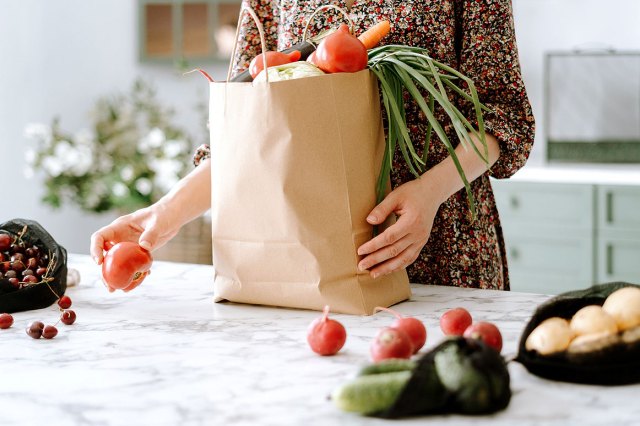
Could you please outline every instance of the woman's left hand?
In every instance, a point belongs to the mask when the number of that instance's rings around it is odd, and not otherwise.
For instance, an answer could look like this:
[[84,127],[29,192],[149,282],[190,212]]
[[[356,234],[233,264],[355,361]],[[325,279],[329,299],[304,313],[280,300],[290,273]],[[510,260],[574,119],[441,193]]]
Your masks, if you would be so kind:
[[371,211],[366,221],[373,225],[382,224],[392,212],[398,216],[397,221],[383,232],[358,248],[358,255],[365,256],[358,264],[360,271],[369,270],[373,278],[388,274],[405,267],[414,262],[429,238],[436,213],[442,201],[439,194],[434,191],[434,186],[427,184],[427,176],[405,183],[394,190],[378,205]]

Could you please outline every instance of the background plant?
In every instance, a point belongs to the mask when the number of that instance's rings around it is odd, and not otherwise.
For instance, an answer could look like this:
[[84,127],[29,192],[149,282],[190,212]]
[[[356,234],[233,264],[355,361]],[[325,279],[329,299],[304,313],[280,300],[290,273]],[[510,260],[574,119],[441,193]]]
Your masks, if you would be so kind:
[[72,202],[84,210],[93,212],[118,211],[131,211],[148,205],[156,201],[172,187],[189,169],[193,144],[186,132],[171,123],[173,111],[161,105],[157,99],[155,89],[141,80],[137,80],[129,93],[107,96],[98,100],[92,111],[92,124],[90,128],[71,134],[61,128],[59,119],[55,118],[51,125],[41,124],[29,124],[25,130],[26,136],[36,141],[36,146],[26,150],[27,175],[43,174],[45,189],[43,202],[54,207],[59,207],[65,202]]

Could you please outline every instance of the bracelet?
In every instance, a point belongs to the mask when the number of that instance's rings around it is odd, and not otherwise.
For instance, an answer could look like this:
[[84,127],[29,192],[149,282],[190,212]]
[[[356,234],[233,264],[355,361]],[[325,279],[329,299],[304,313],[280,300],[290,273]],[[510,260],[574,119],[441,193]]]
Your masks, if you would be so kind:
[[204,160],[211,157],[210,148],[211,147],[207,144],[201,144],[196,150],[193,157],[193,163],[196,168],[203,160]]

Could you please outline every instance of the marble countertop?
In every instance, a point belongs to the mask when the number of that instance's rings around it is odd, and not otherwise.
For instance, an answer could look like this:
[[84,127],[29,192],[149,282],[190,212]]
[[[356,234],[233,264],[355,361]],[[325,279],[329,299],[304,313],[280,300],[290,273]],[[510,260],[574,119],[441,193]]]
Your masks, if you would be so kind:
[[568,164],[554,163],[546,165],[527,165],[514,174],[510,180],[528,182],[563,183],[609,185],[632,185],[636,186],[640,185],[640,164]]
[[[35,319],[51,324],[58,318],[56,307],[14,314],[15,322],[11,329],[0,330],[0,424],[4,426],[47,425],[353,425],[386,425],[394,422],[356,416],[339,411],[326,398],[332,389],[354,374],[368,359],[368,345],[378,329],[393,320],[385,313],[369,317],[334,315],[347,327],[347,344],[336,357],[319,357],[308,349],[305,338],[308,324],[319,315],[315,312],[212,302],[212,270],[210,266],[155,262],[151,276],[132,293],[108,293],[99,280],[99,270],[87,256],[71,255],[68,264],[82,272],[81,285],[67,289],[79,319],[73,326],[58,325],[59,333],[54,340],[32,340],[23,329]],[[402,424],[490,425],[552,425],[639,424],[640,406],[632,402],[640,393],[640,385],[607,388],[546,381],[529,374],[520,364],[510,362],[513,396],[508,409],[495,415],[479,417],[451,415],[402,420]],[[428,328],[427,350],[443,340],[437,319],[447,309],[459,306],[467,308],[477,320],[494,321],[503,331],[505,356],[515,354],[520,333],[536,305],[548,298],[542,295],[424,286],[415,286],[412,300],[396,306],[401,313],[418,316]]]

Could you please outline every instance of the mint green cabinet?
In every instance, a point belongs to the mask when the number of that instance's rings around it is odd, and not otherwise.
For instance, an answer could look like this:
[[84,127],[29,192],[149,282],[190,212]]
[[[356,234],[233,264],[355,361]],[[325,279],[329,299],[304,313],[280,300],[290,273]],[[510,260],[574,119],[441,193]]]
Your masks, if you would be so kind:
[[492,182],[506,241],[511,288],[516,291],[554,294],[590,286],[593,282],[595,266],[594,261],[595,244],[594,235],[595,214],[594,205],[594,189],[593,185],[572,184],[538,183],[493,180]]
[[513,291],[553,294],[611,281],[624,281],[640,283],[640,186],[549,183],[492,180],[493,186],[505,237],[511,285]]
[[597,282],[620,281],[626,281],[640,283],[640,187],[634,186],[621,186],[603,185],[598,188],[598,197],[597,258],[598,262],[597,277]]

